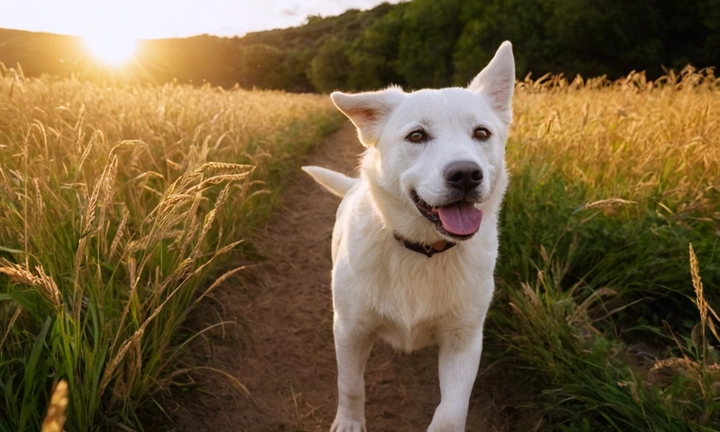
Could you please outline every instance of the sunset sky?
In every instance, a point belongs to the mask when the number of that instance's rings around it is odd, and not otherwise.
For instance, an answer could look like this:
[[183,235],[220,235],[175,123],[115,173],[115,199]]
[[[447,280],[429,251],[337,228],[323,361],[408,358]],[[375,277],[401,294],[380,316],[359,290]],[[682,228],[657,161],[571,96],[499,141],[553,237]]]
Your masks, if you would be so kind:
[[[370,9],[384,0],[120,0],[3,0],[0,27],[5,28],[86,36],[101,33],[119,33],[133,39],[183,37],[206,33],[221,36],[243,35],[248,32],[301,25],[308,15],[333,16],[351,8]],[[401,0],[385,0],[395,4]]]

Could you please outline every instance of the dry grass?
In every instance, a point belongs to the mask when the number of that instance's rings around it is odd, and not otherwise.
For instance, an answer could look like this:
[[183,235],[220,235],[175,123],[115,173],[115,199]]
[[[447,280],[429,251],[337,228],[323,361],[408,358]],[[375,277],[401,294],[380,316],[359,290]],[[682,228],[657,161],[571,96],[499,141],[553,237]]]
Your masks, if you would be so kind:
[[[133,415],[138,405],[190,369],[178,363],[180,329],[191,306],[238,270],[217,266],[227,254],[252,253],[251,232],[279,200],[276,190],[310,144],[339,121],[326,97],[177,86],[108,88],[70,80],[26,80],[19,71],[0,68],[0,269],[0,380],[5,401],[0,406],[2,432],[41,427],[53,380],[67,380],[67,430],[137,427]],[[505,203],[498,275],[502,279],[493,319],[496,336],[504,341],[503,355],[510,353],[543,389],[533,410],[544,416],[541,422],[570,430],[707,430],[720,426],[716,344],[705,333],[716,333],[718,320],[711,306],[719,271],[714,263],[720,217],[720,82],[711,71],[686,70],[651,83],[636,72],[618,82],[547,77],[518,83],[514,108],[516,117],[507,151],[513,182]],[[665,332],[666,351],[658,352],[652,374],[644,382],[621,358],[629,336],[648,329]],[[676,327],[698,315],[701,323],[687,328]],[[670,339],[662,322],[672,323]]]
[[95,430],[102,425],[123,428],[139,426],[134,416],[139,405],[192,369],[179,363],[183,340],[179,333],[192,305],[239,269],[228,268],[226,256],[252,252],[251,233],[279,199],[278,189],[310,146],[341,121],[326,97],[171,85],[153,86],[104,87],[73,80],[25,79],[20,71],[1,69],[0,74],[0,217],[0,378],[4,402],[0,403],[0,431],[40,429],[53,379],[62,379],[67,393],[67,430]]
[[616,198],[641,203],[641,209],[650,195],[672,203],[682,202],[681,206],[671,209],[675,213],[700,208],[707,217],[719,217],[717,209],[707,206],[708,191],[720,192],[717,173],[720,162],[720,78],[715,77],[712,70],[696,71],[689,67],[679,75],[672,74],[655,82],[648,82],[642,74],[633,73],[623,80],[611,82],[601,79],[583,81],[579,78],[571,82],[557,77],[549,77],[533,81],[528,79],[518,84],[514,106],[515,118],[510,141],[520,144],[509,146],[510,168],[535,160],[545,170],[582,183],[589,190],[595,192],[590,200]]
[[66,419],[66,413],[68,402],[68,387],[66,382],[61,380],[55,386],[50,400],[45,418],[42,425],[41,432],[62,432]]
[[[492,320],[505,357],[509,352],[541,389],[533,407],[538,425],[555,430],[716,430],[720,425],[720,388],[717,384],[720,340],[712,340],[706,332],[716,337],[718,321],[710,302],[716,302],[720,268],[717,264],[720,225],[720,81],[711,70],[686,69],[650,83],[638,72],[614,83],[603,78],[587,80],[548,76],[518,83],[514,105],[515,119],[507,149],[512,181],[504,204],[498,272],[502,285]],[[641,359],[632,355],[634,344],[652,345]],[[700,273],[712,286],[703,288]]]

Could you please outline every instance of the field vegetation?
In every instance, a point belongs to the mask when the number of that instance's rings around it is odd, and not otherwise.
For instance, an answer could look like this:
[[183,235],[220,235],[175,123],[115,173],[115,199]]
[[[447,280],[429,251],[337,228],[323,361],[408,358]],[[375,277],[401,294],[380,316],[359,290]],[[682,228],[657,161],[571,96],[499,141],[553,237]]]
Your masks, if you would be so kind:
[[280,198],[278,191],[309,147],[343,122],[326,97],[181,85],[106,87],[70,79],[26,79],[17,69],[0,70],[0,396],[0,432],[40,430],[55,382],[67,395],[67,431],[132,430],[140,427],[135,416],[138,407],[191,372],[180,356],[186,343],[200,335],[182,327],[191,309],[226,278],[242,269],[230,265],[252,254],[252,231],[265,220]]
[[[295,92],[329,92],[333,90],[372,90],[392,83],[414,89],[467,84],[491,58],[500,43],[505,40],[513,41],[519,77],[529,73],[564,73],[569,77],[606,75],[615,80],[633,70],[646,70],[650,78],[663,75],[663,67],[679,69],[690,63],[697,67],[720,65],[720,0],[690,0],[682,3],[653,0],[631,0],[604,2],[585,0],[412,0],[393,4],[383,3],[368,11],[350,10],[333,17],[310,16],[303,26],[258,32],[231,38],[203,35],[187,38],[142,41],[134,62],[128,64],[123,77],[133,82],[163,83],[170,81],[204,83],[230,88],[237,83],[244,88],[282,89]],[[21,64],[28,75],[53,74],[103,80],[109,75],[88,54],[79,37],[0,30],[0,61],[10,65]]]
[[[225,279],[243,268],[230,265],[239,257],[253,257],[252,233],[281,199],[278,192],[313,143],[344,121],[325,97],[178,85],[107,87],[71,79],[27,79],[17,70],[2,69],[0,81],[0,394],[0,431],[39,430],[50,404],[52,416],[67,397],[67,431],[140,429],[135,412],[158,392],[184,380],[193,367],[183,362],[183,349],[192,338],[203,335],[182,326],[190,310]],[[617,81],[549,76],[518,81],[508,158],[512,181],[503,207],[497,296],[488,323],[485,357],[509,369],[527,393],[506,416],[535,430],[592,431],[711,431],[720,429],[720,246],[720,80],[709,70],[684,69],[651,82],[638,72]],[[60,395],[51,400],[51,389],[61,380]]]
[[686,431],[684,430],[720,430],[720,320],[717,312],[720,296],[720,83],[711,70],[698,71],[686,67],[680,74],[672,72],[652,83],[640,72],[614,82],[604,78],[567,80],[561,76],[527,79],[517,84],[514,122],[508,148],[511,185],[505,201],[501,223],[500,292],[493,309],[489,354],[501,359],[509,356],[535,390],[532,395],[533,424],[540,430]]

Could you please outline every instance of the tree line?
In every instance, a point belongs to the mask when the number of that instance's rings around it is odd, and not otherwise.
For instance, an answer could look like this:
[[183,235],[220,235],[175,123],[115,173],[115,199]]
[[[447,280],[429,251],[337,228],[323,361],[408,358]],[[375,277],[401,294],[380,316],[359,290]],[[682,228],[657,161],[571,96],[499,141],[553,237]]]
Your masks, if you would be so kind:
[[[145,82],[164,82],[173,80],[230,87],[236,84],[246,88],[279,89],[296,92],[374,89],[394,83],[410,89],[466,84],[490,59],[501,41],[513,41],[519,79],[531,72],[537,77],[547,72],[586,77],[605,75],[613,80],[633,70],[645,70],[650,78],[660,76],[665,69],[679,69],[688,64],[701,68],[720,64],[720,0],[690,0],[683,2],[655,0],[415,0],[393,5],[385,3],[367,11],[351,10],[334,17],[311,16],[303,26],[248,34],[243,37],[223,38],[206,35],[189,38],[144,41],[134,63],[126,68],[122,79]],[[46,73],[105,79],[110,72],[94,64],[72,40],[49,42],[27,49],[33,37],[11,38],[0,30],[0,61],[11,67],[18,61],[28,75]]]

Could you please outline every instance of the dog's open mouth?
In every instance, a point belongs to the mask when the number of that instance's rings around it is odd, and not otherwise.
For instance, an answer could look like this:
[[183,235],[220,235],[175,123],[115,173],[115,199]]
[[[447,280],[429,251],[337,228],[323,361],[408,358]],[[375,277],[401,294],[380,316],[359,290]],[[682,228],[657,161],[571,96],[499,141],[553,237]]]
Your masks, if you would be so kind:
[[473,202],[461,200],[437,207],[432,206],[420,198],[414,190],[410,193],[414,203],[421,214],[435,225],[436,229],[442,234],[450,236],[459,240],[465,240],[470,238],[479,230],[482,219],[482,211],[476,208]]

